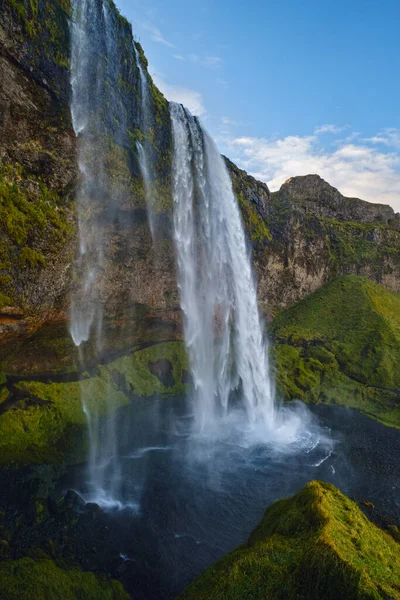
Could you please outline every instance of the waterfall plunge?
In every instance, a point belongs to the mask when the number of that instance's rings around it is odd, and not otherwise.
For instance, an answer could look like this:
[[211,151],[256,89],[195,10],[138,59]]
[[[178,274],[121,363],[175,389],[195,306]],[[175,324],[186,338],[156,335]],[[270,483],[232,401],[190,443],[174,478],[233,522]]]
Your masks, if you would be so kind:
[[262,325],[257,305],[256,286],[246,245],[245,235],[238,206],[226,166],[213,141],[196,118],[180,105],[170,104],[174,145],[173,189],[174,201],[174,228],[181,304],[185,317],[185,336],[194,384],[194,410],[196,425],[201,432],[212,431],[220,415],[227,414],[230,397],[235,390],[239,392],[245,406],[250,425],[261,425],[269,429],[275,421],[274,388],[269,373],[267,344],[262,333]]

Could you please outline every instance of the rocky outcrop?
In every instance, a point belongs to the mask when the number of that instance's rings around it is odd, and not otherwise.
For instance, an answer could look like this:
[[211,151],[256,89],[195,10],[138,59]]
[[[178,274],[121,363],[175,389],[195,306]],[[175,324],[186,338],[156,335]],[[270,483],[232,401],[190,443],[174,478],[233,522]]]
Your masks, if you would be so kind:
[[294,497],[278,501],[270,506],[247,542],[210,567],[179,596],[179,600],[233,600],[239,598],[265,599],[312,600],[342,598],[358,600],[397,598],[400,573],[399,545],[393,537],[370,522],[354,502],[350,500],[332,485],[312,480]]
[[330,219],[342,222],[349,222],[353,221],[366,224],[386,225],[400,231],[400,215],[387,205],[376,204],[358,199],[345,197],[335,188],[330,185],[318,175],[308,175],[304,176],[292,177],[283,184],[280,190],[280,196],[290,200],[294,200],[298,209],[303,209],[305,213],[312,213],[321,218]]
[[334,277],[344,274],[362,275],[394,291],[400,291],[400,217],[388,206],[343,197],[340,192],[316,175],[291,178],[278,191],[269,195],[264,222],[269,234],[253,241],[253,253],[259,289],[260,303],[267,317],[299,301]]

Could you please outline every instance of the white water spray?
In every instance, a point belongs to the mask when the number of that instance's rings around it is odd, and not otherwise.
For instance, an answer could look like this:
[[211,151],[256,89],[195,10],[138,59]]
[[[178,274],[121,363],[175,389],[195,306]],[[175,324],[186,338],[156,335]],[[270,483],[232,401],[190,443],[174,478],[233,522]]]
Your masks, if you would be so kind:
[[220,415],[227,414],[229,402],[234,392],[238,392],[244,403],[250,424],[271,428],[275,421],[274,389],[269,373],[267,344],[262,332],[262,324],[258,310],[256,289],[240,213],[226,166],[213,141],[196,118],[180,105],[172,103],[170,107],[174,142],[173,192],[174,198],[174,229],[178,268],[178,281],[182,308],[185,316],[185,336],[194,384],[194,410],[197,427],[203,431],[213,429]]

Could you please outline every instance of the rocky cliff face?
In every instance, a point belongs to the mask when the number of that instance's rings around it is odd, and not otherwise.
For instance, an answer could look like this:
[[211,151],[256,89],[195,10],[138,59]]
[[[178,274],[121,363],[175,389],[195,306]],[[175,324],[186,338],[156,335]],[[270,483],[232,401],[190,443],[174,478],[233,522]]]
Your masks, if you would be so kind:
[[400,291],[400,218],[389,206],[373,204],[357,199],[346,198],[336,189],[316,175],[290,178],[278,192],[270,194],[263,217],[263,223],[268,229],[270,235],[259,236],[253,243],[255,266],[259,288],[260,303],[267,315],[292,305],[317,289],[332,278],[344,274],[362,275],[394,291]]
[[[78,231],[74,198],[80,179],[78,165],[79,140],[74,134],[71,117],[70,54],[70,26],[69,3],[56,0],[32,2],[25,0],[8,0],[0,6],[0,193],[0,336],[30,333],[45,321],[68,320],[69,298],[80,276],[74,265],[78,242]],[[114,5],[110,2],[110,16],[118,45],[119,64],[113,82],[125,111],[127,132],[123,141],[118,139],[118,125],[107,108],[110,98],[102,97],[94,104],[97,122],[101,125],[98,135],[109,187],[120,191],[112,217],[100,205],[95,208],[93,218],[103,223],[105,234],[105,265],[101,285],[101,301],[107,308],[107,315],[115,319],[126,308],[141,315],[145,312],[157,319],[167,316],[171,304],[170,321],[174,323],[177,300],[170,227],[172,202],[170,190],[171,139],[168,104],[149,78],[152,108],[151,141],[155,149],[155,181],[157,240],[153,245],[147,221],[144,188],[138,163],[136,142],[143,139],[140,110],[139,73],[133,50],[131,26],[119,14]],[[139,45],[141,66],[146,69],[147,62]]]
[[[0,336],[29,332],[45,321],[67,320],[70,293],[78,288],[79,272],[73,267],[78,237],[73,193],[80,181],[77,160],[79,144],[72,129],[71,116],[69,3],[56,0],[5,0],[0,9],[0,79],[0,188],[2,200],[0,226]],[[400,288],[400,219],[389,207],[346,198],[316,175],[292,178],[277,192],[271,194],[266,185],[249,176],[227,160],[252,249],[259,290],[260,305],[267,317],[305,297],[338,274],[361,274],[397,292]],[[110,1],[109,6],[113,29],[118,45],[118,68],[113,82],[125,111],[126,133],[123,140],[118,137],[118,124],[107,109],[111,98],[101,98],[96,106],[108,183],[120,191],[112,217],[99,208],[91,218],[103,221],[105,234],[105,264],[100,286],[100,298],[109,319],[124,318],[127,312],[169,327],[171,337],[178,337],[180,319],[171,228],[171,132],[167,102],[154,85],[146,70],[147,62],[139,45],[139,58],[148,80],[151,98],[151,122],[145,140],[154,150],[155,179],[154,183],[156,238],[153,244],[146,213],[145,192],[138,161],[137,143],[145,137],[140,111],[139,72],[132,46],[133,40],[130,26]]]
[[[24,2],[2,2],[0,8],[0,291],[0,332],[9,328],[19,331],[29,330],[31,316],[36,322],[54,316],[59,307],[65,304],[64,296],[68,278],[68,268],[74,256],[74,229],[75,213],[72,201],[74,183],[77,177],[76,158],[76,140],[72,129],[69,103],[70,95],[68,62],[69,58],[68,16],[65,3],[40,1]],[[29,317],[18,323],[22,316]]]

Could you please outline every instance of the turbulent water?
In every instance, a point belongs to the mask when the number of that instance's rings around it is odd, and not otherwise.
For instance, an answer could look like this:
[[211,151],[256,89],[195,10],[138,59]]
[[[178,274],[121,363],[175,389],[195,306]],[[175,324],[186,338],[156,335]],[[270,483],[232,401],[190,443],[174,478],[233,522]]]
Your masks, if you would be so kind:
[[230,400],[234,391],[240,396],[246,408],[249,424],[272,428],[275,419],[274,390],[269,373],[267,345],[262,333],[262,325],[257,304],[256,287],[239,210],[226,166],[213,141],[196,118],[180,105],[170,104],[174,143],[173,189],[174,201],[174,230],[178,264],[178,280],[181,303],[185,316],[185,339],[189,355],[194,384],[194,411],[198,428],[203,431],[214,428],[217,417],[227,415]]

